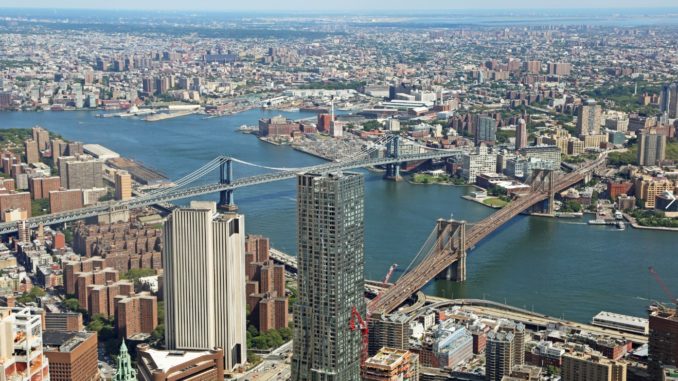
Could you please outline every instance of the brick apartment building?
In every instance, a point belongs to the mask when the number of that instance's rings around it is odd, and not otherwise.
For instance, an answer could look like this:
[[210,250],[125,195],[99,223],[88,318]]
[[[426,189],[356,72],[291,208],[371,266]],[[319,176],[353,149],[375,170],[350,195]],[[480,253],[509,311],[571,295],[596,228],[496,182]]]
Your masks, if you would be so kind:
[[260,236],[249,235],[245,243],[246,258],[245,263],[247,282],[246,288],[248,309],[253,324],[262,332],[270,330],[283,328],[288,326],[288,299],[285,294],[285,276],[284,267],[273,263],[269,255],[270,246],[268,238]]
[[158,324],[157,298],[146,291],[141,293],[126,296],[120,295],[115,297],[115,317],[117,330],[119,337],[131,338],[139,334],[151,334]]

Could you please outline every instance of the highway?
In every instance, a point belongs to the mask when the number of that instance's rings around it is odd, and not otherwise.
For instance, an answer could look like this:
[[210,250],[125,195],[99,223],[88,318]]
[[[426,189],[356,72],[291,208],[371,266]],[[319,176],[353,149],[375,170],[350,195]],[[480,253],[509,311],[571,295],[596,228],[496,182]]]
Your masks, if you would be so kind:
[[277,348],[269,354],[263,356],[263,361],[255,367],[236,378],[233,380],[250,381],[271,381],[288,380],[291,376],[291,366],[288,360],[291,355],[293,341],[288,341],[288,342]]

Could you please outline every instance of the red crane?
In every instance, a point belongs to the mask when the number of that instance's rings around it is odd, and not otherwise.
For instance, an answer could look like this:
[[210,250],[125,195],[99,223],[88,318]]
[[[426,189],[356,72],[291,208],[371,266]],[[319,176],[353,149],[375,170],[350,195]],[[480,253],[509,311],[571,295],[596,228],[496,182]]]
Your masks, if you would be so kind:
[[362,317],[354,305],[351,312],[351,318],[349,322],[349,327],[351,331],[360,330],[362,340],[361,359],[361,368],[365,363],[368,357],[368,351],[369,331],[367,323]]
[[[367,321],[364,320],[355,306],[353,306],[349,323],[349,327],[351,331],[355,331],[356,329],[360,329],[362,343],[361,356],[361,368],[364,364],[368,357],[369,331]],[[389,269],[382,283],[383,285],[387,284],[398,265],[394,263]],[[367,319],[369,320],[371,316],[371,312],[369,306],[367,308]],[[382,293],[380,292],[375,297],[372,302],[378,301]],[[358,324],[356,326],[356,320]]]
[[393,264],[389,269],[382,283],[385,285],[387,284],[394,272],[397,269],[398,265],[397,264]]
[[660,276],[652,266],[651,265],[648,269],[648,270],[662,289],[665,294],[672,302],[677,300],[676,299],[675,297],[670,290],[666,285]]
[[[383,293],[383,291],[376,293],[374,300],[373,298],[368,304],[367,313],[367,319],[369,320],[371,316],[371,310],[369,307],[370,305],[374,305],[378,302],[381,297]],[[393,264],[389,269],[383,281],[382,280],[382,285],[385,287],[396,269],[398,266],[397,264]]]

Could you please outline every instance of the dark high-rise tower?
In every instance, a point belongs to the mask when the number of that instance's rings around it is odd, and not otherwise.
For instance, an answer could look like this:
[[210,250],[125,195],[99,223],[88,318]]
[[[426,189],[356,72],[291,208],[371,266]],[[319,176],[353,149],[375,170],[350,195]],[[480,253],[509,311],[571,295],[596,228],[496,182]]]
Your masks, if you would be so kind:
[[650,314],[649,318],[648,363],[648,371],[653,379],[661,379],[662,367],[667,366],[678,366],[678,304],[675,308],[667,308],[656,311]]
[[299,299],[294,308],[294,352],[292,362],[292,381],[360,381],[361,338],[359,330],[350,330],[349,325],[353,306],[365,317],[364,286],[364,180],[361,175],[348,173],[304,174],[298,176],[298,233]]

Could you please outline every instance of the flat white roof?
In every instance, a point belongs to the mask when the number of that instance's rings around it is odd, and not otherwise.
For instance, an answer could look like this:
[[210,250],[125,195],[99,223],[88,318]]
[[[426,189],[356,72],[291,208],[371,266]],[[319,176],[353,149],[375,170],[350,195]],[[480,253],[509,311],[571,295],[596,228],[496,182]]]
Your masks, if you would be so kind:
[[605,311],[601,311],[596,315],[594,316],[593,320],[604,321],[615,323],[619,323],[636,326],[642,328],[646,328],[648,325],[648,319],[632,316],[614,313]]
[[207,351],[172,351],[149,349],[146,352],[152,359],[157,369],[167,372],[172,367],[186,363],[205,355],[211,355],[211,352]]
[[111,150],[99,144],[83,144],[83,150],[87,153],[97,158],[101,158],[105,159],[114,158],[120,157],[120,155],[114,151]]

